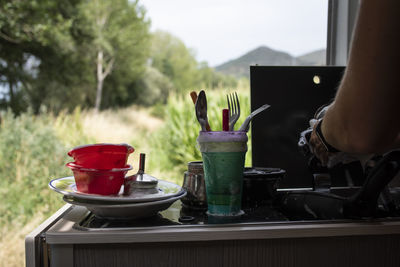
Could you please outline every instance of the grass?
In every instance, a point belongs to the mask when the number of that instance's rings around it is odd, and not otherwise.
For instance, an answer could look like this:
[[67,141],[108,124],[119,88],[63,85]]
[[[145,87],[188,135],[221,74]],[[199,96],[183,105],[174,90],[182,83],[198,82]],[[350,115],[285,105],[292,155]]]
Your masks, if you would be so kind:
[[[137,173],[139,153],[146,153],[146,172],[158,178],[181,184],[188,162],[202,159],[196,145],[196,139],[200,128],[195,116],[193,103],[188,93],[184,95],[173,95],[169,97],[167,105],[144,109],[136,106],[115,110],[108,110],[100,112],[75,110],[72,114],[62,113],[57,116],[45,113],[35,116],[29,112],[15,118],[11,112],[3,112],[0,128],[0,198],[4,201],[0,201],[0,266],[24,266],[24,237],[64,204],[61,196],[48,188],[48,182],[53,178],[72,175],[71,171],[64,165],[71,160],[66,153],[74,146],[91,143],[130,143],[136,150],[129,158],[128,163],[134,167],[130,174]],[[215,130],[220,130],[222,109],[226,107],[226,95],[230,90],[206,90],[208,102],[208,114],[211,127]],[[249,90],[244,86],[238,89],[242,114],[237,124],[240,125],[250,110]],[[246,166],[251,165],[251,146],[249,142],[249,149],[246,159]]]

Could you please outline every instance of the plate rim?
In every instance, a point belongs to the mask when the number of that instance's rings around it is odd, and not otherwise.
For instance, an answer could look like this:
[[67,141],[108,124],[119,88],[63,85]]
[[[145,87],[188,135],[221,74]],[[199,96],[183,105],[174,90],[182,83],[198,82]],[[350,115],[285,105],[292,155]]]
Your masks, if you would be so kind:
[[103,203],[99,204],[91,203],[84,203],[77,201],[71,201],[69,202],[64,199],[68,199],[68,197],[64,195],[63,199],[64,201],[70,204],[87,207],[87,206],[95,208],[123,208],[142,207],[159,205],[171,202],[174,202],[180,199],[185,196],[187,192],[185,191],[180,194],[181,195],[170,197],[170,198],[154,201],[145,202],[133,203],[110,204],[107,204],[109,205]]
[[54,183],[61,180],[66,179],[70,179],[74,182],[68,186],[76,184],[73,176],[67,176],[63,177],[51,179],[48,185],[52,190],[65,196],[71,196],[77,199],[82,199],[94,201],[101,201],[105,203],[107,202],[124,204],[130,203],[134,203],[151,202],[156,201],[163,200],[180,195],[186,191],[182,187],[172,182],[167,181],[158,179],[159,183],[160,182],[174,185],[177,189],[179,188],[178,192],[171,194],[166,194],[162,196],[151,198],[137,198],[119,197],[105,196],[94,194],[89,194],[72,192],[68,192],[61,189],[55,186]]
[[[185,190],[181,195],[158,201],[154,201],[141,203],[137,203],[113,205],[112,204],[103,206],[104,205],[95,205],[85,206],[85,203],[77,204],[79,203],[71,204],[73,205],[85,207],[89,211],[95,215],[101,218],[111,219],[111,220],[115,219],[119,220],[121,219],[126,220],[143,218],[150,217],[164,210],[170,206],[176,201],[185,196],[187,192]],[[65,198],[68,196],[64,196],[63,199]]]

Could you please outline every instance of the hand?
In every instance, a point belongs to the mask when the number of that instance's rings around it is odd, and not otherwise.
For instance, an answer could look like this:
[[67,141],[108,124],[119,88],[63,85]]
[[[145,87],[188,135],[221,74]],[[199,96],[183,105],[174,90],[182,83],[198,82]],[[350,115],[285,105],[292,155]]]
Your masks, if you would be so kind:
[[356,161],[360,161],[363,167],[367,161],[374,155],[370,154],[352,154],[340,151],[336,152],[329,152],[319,137],[316,133],[316,128],[319,123],[321,123],[322,119],[319,120],[313,119],[310,122],[310,126],[314,128],[310,136],[309,142],[308,142],[311,153],[315,155],[321,162],[322,166],[327,166],[329,169],[340,163],[345,164]]
[[339,151],[335,152],[328,151],[326,144],[323,143],[321,139],[317,134],[316,130],[317,126],[321,123],[324,116],[330,105],[326,106],[319,108],[314,116],[314,118],[309,121],[310,127],[313,129],[310,135],[308,142],[309,149],[311,153],[315,155],[321,162],[322,166],[326,166],[330,168],[340,163],[345,164],[355,161],[360,161],[363,166],[366,161],[370,159],[373,156],[368,154],[362,155],[356,154],[352,154]]

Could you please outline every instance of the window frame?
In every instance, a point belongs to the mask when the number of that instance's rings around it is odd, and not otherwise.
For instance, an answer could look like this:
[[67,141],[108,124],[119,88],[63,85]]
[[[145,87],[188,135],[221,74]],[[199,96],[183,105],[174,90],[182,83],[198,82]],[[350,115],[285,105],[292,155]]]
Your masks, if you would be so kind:
[[347,64],[353,31],[355,25],[360,3],[360,0],[329,0],[328,5],[328,20],[327,41],[326,64],[334,66],[346,66]]

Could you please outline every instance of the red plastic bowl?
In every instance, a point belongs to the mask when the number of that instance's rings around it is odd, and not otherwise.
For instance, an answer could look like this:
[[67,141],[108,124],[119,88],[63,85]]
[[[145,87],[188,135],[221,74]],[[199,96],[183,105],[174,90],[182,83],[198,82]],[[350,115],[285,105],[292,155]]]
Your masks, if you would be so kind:
[[128,157],[134,151],[133,147],[127,144],[108,144],[105,143],[101,144],[95,144],[79,146],[74,148],[67,154],[75,159],[75,163],[85,168],[90,168],[95,169],[106,170],[116,168],[123,168],[126,166]]
[[77,189],[80,192],[90,194],[109,195],[113,195],[118,194],[122,185],[123,185],[125,176],[128,171],[132,169],[132,165],[127,165],[122,168],[116,168],[108,170],[102,170],[85,168],[79,165],[74,162],[71,162],[66,164],[73,172]]

